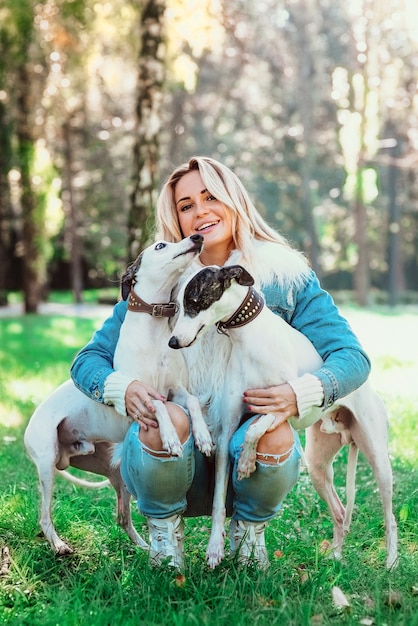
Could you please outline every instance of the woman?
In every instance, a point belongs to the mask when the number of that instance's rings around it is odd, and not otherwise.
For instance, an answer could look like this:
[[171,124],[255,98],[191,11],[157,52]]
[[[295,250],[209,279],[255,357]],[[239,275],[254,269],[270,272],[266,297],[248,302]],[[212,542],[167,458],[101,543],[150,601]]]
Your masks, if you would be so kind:
[[[201,266],[237,262],[246,265],[261,286],[268,306],[289,323],[307,336],[322,357],[324,364],[318,371],[270,388],[245,390],[243,400],[249,407],[230,443],[232,473],[235,468],[247,428],[259,415],[274,412],[277,419],[260,441],[257,450],[257,469],[250,477],[240,482],[234,481],[228,497],[228,514],[232,516],[230,528],[231,552],[238,551],[239,560],[244,563],[254,561],[262,568],[269,563],[263,535],[267,522],[276,515],[284,498],[298,480],[301,452],[299,437],[286,420],[293,416],[302,416],[312,406],[329,406],[361,385],[369,375],[370,363],[348,323],[339,313],[330,296],[320,286],[317,278],[300,253],[293,249],[283,237],[267,225],[255,208],[241,182],[229,168],[211,158],[195,157],[175,170],[164,185],[157,203],[159,238],[174,242],[197,232],[204,236],[204,245],[200,258]],[[213,462],[203,457],[194,445],[187,413],[178,407],[171,412],[184,449],[182,458],[171,457],[162,450],[157,423],[154,418],[153,399],[165,400],[159,391],[141,382],[128,378],[113,370],[113,353],[128,304],[122,301],[115,306],[114,313],[75,359],[71,372],[76,385],[95,400],[114,405],[119,412],[132,416],[134,420],[124,442],[121,471],[129,490],[137,500],[140,511],[147,517],[150,534],[150,561],[156,565],[165,563],[182,568],[184,549],[182,516],[210,515],[213,487]]]

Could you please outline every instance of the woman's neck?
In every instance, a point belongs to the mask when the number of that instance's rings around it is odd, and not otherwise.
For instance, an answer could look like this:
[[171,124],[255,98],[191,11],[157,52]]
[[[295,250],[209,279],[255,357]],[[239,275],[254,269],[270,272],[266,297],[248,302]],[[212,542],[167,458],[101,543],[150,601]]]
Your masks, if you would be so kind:
[[206,266],[210,265],[214,265],[223,266],[228,259],[233,248],[229,249],[224,248],[220,250],[219,249],[213,250],[205,250],[204,247],[199,257],[201,263]]

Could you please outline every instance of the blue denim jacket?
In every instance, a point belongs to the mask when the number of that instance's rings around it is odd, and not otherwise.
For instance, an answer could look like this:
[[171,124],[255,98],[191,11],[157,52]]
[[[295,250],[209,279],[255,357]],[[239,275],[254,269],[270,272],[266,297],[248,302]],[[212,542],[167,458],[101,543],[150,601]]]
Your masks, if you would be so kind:
[[[275,313],[279,315],[295,328],[307,336],[323,359],[324,365],[314,373],[321,381],[324,389],[324,406],[331,406],[335,401],[351,392],[364,383],[370,372],[370,362],[346,319],[342,317],[329,294],[321,288],[315,273],[311,272],[309,279],[303,287],[285,290],[274,284],[266,286],[263,290],[267,306]],[[113,370],[113,358],[121,326],[127,310],[127,301],[120,301],[114,306],[113,314],[93,336],[91,340],[77,355],[71,367],[71,375],[76,386],[93,399],[103,403],[104,381]]]

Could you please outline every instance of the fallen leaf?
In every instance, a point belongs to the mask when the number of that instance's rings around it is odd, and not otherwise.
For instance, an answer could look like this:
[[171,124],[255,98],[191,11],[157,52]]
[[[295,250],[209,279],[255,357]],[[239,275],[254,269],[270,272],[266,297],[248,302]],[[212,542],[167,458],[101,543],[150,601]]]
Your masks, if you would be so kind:
[[390,591],[386,593],[385,602],[388,606],[392,606],[393,607],[397,606],[401,606],[402,602],[402,596],[401,592],[394,590],[390,590]]
[[332,543],[328,540],[324,539],[326,540],[321,541],[320,545],[319,546],[319,550],[320,554],[328,554],[332,549]]
[[301,583],[303,584],[307,582],[309,579],[308,571],[307,570],[307,566],[304,564],[300,564],[297,569]]
[[317,614],[311,617],[311,623],[313,626],[317,625],[322,624],[323,620],[323,614]]
[[11,559],[9,550],[7,546],[4,546],[1,550],[1,559],[0,576],[4,576],[8,574],[10,569],[11,563]]
[[368,617],[367,617],[360,619],[359,623],[363,625],[361,626],[373,626],[374,622],[375,623],[373,619]]
[[282,558],[284,557],[284,553],[280,550],[275,550],[273,554],[274,554],[274,557],[278,558]]
[[332,589],[332,597],[334,605],[338,608],[345,609],[349,608],[350,604],[347,598],[339,586],[334,586]]
[[186,578],[183,574],[179,574],[176,576],[175,583],[178,587],[184,587],[184,586],[186,582]]
[[366,596],[363,601],[364,602],[364,606],[368,609],[374,609],[375,605],[375,603],[373,599],[368,596]]

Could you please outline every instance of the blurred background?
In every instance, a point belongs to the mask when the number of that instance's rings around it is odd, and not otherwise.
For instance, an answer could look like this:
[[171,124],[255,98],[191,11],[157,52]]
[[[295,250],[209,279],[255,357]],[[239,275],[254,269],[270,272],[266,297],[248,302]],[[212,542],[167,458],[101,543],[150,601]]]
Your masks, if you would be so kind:
[[114,286],[124,268],[153,237],[153,214],[158,190],[171,169],[196,154],[211,156],[231,167],[243,180],[260,212],[307,254],[324,287],[363,306],[381,302],[392,306],[418,303],[418,8],[416,0],[111,0],[0,0],[0,303],[5,306],[12,292],[21,293],[25,313],[36,312],[51,290],[69,289],[75,302],[81,302],[87,289]]

